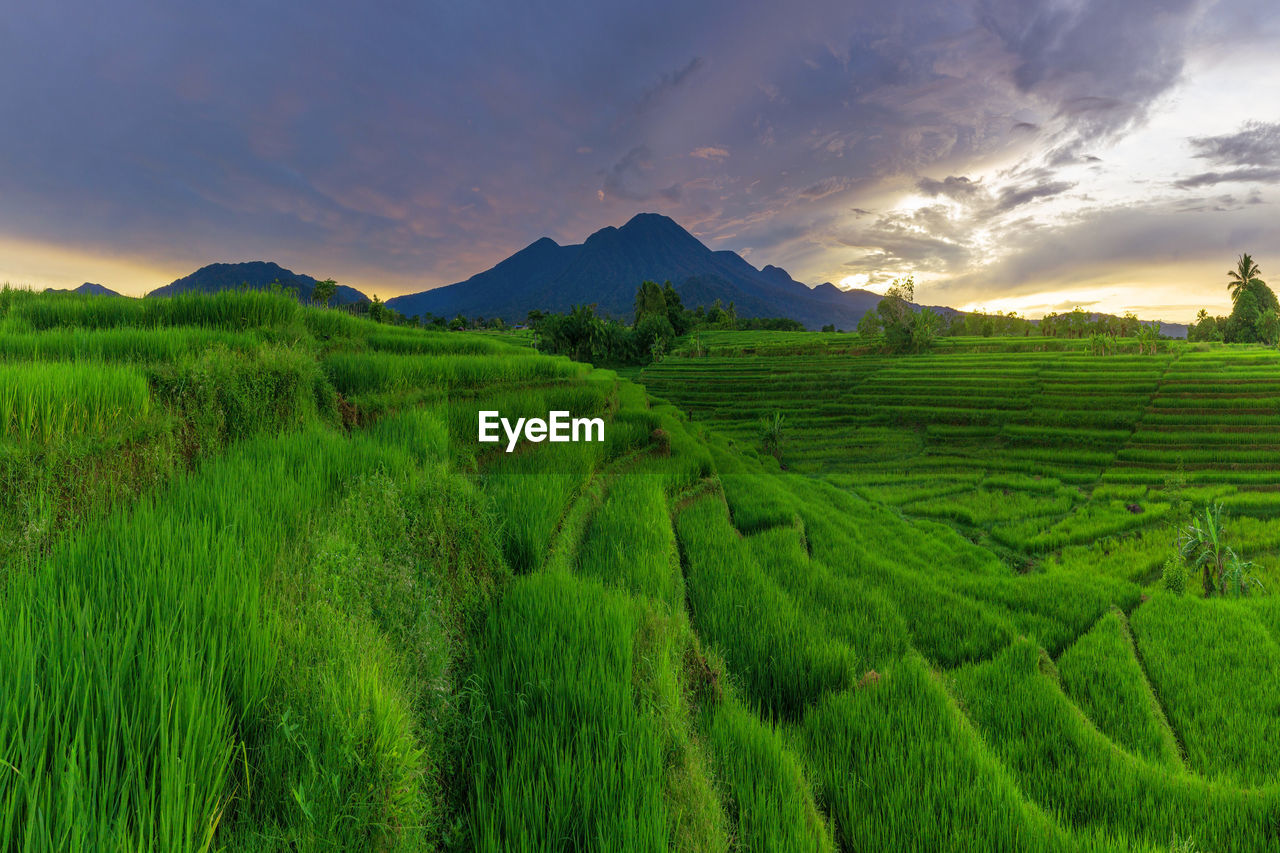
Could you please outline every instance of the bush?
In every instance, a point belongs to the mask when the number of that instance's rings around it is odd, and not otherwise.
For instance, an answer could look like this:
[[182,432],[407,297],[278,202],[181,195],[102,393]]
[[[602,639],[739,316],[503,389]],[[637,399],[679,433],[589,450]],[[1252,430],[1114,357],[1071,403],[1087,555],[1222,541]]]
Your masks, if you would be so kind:
[[1177,556],[1170,556],[1163,565],[1162,578],[1162,584],[1165,589],[1176,595],[1181,595],[1185,593],[1187,578],[1187,568],[1185,562]]
[[633,360],[639,364],[654,360],[655,351],[660,348],[661,352],[666,352],[675,338],[675,332],[667,317],[658,315],[648,315],[641,319],[632,329],[631,338],[633,353]]
[[764,417],[760,419],[759,428],[763,447],[766,452],[780,459],[783,439],[784,418],[780,411],[775,411],[772,418]]

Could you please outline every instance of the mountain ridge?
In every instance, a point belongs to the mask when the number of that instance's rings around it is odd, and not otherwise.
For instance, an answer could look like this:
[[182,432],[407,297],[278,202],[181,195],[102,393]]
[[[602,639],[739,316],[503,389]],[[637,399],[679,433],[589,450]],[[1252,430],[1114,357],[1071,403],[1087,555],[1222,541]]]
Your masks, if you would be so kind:
[[709,304],[716,299],[733,302],[739,317],[790,317],[813,329],[829,324],[851,329],[866,311],[874,309],[881,296],[864,290],[817,292],[774,265],[758,270],[734,251],[712,250],[673,220],[658,213],[638,213],[620,227],[607,226],[592,233],[582,243],[562,245],[544,236],[490,268],[461,282],[388,300],[387,306],[407,316],[426,314],[500,317],[511,323],[523,322],[530,310],[566,311],[576,304],[594,304],[605,315],[626,319],[632,313],[635,291],[643,280],[671,281],[687,305]]
[[72,293],[86,295],[116,296],[116,297],[123,295],[98,283],[86,282],[72,289],[46,288],[43,292],[50,293]]
[[[238,288],[244,284],[255,290],[266,290],[277,282],[284,287],[296,287],[302,300],[309,300],[318,280],[308,275],[296,273],[270,261],[251,261],[234,263],[214,263],[203,266],[192,273],[147,293],[146,297],[167,297],[189,292],[214,292]],[[369,298],[359,290],[339,284],[331,305],[350,305],[370,302]]]

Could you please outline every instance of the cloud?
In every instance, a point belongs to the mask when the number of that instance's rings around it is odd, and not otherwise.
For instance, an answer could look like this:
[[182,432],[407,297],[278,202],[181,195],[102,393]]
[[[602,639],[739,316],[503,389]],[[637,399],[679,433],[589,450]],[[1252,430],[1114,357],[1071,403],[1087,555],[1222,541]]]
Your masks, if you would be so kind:
[[662,97],[671,91],[681,86],[704,65],[704,59],[695,56],[682,66],[673,71],[663,73],[657,83],[646,90],[641,99],[639,109],[643,111],[654,107]]
[[1217,136],[1193,137],[1188,140],[1196,152],[1195,157],[1205,158],[1224,165],[1262,167],[1280,165],[1280,122],[1267,123],[1252,121],[1247,123],[1236,133]]
[[728,148],[713,146],[705,146],[697,148],[690,152],[690,156],[708,160],[717,161],[725,159],[730,156]]
[[866,225],[839,229],[834,237],[836,244],[862,251],[859,258],[844,262],[843,267],[872,275],[904,268],[922,271],[945,272],[961,272],[971,260],[971,253],[966,243],[966,225],[950,221],[944,208],[936,206],[922,208],[909,214],[897,213],[885,215]]
[[853,179],[841,176],[832,176],[810,185],[799,191],[799,198],[811,201],[819,200],[846,190],[852,185]]
[[1045,198],[1060,194],[1073,188],[1075,184],[1063,181],[1047,181],[1035,185],[1020,187],[1007,187],[1001,191],[994,206],[994,210],[1003,213],[1040,198]]
[[1206,172],[1184,178],[1174,182],[1174,186],[1185,189],[1226,183],[1237,182],[1271,183],[1280,182],[1280,168],[1243,168],[1220,172]]
[[651,152],[646,145],[638,145],[629,149],[626,154],[604,173],[603,196],[633,201],[642,201],[651,197],[651,193],[640,187],[647,173],[652,171]]
[[940,181],[924,177],[917,182],[917,187],[921,193],[930,197],[944,196],[952,199],[961,200],[973,197],[980,189],[979,183],[963,176],[949,176]]
[[[1276,123],[1239,124],[1234,113],[1204,119],[1238,132],[1194,138],[1170,129],[1157,145],[1186,162],[1136,181],[1130,161],[1113,153],[1198,67],[1187,62],[1193,51],[1248,50],[1280,17],[1268,0],[1220,0],[1207,15],[1202,0],[901,0],[805,0],[790,5],[716,0],[694,7],[668,0],[638,6],[550,2],[515,6],[498,18],[475,4],[412,5],[395,14],[322,0],[305,9],[279,5],[249,13],[205,4],[163,13],[146,0],[119,0],[117,17],[131,22],[127,38],[104,26],[90,0],[39,5],[8,22],[0,70],[7,119],[22,132],[0,134],[0,236],[140,259],[180,276],[202,262],[262,257],[298,270],[382,283],[381,295],[462,280],[544,235],[569,242],[645,209],[668,213],[719,249],[752,249],[753,259],[785,266],[798,278],[819,282],[851,262],[872,276],[897,264],[995,289],[1018,287],[1038,274],[1016,258],[1046,259],[1039,242],[1059,239],[1064,216],[1105,216],[1110,207],[1141,209],[1159,191],[1176,197],[1160,209],[1189,222],[1222,215],[1243,226],[1274,217],[1273,194],[1236,189],[1230,202],[1203,188],[1238,180],[1274,185]],[[1252,50],[1239,91],[1269,105],[1267,51]],[[1085,267],[1107,242],[1094,234],[1062,253],[1063,262]],[[1197,246],[1209,239],[1179,225],[1180,239]]]

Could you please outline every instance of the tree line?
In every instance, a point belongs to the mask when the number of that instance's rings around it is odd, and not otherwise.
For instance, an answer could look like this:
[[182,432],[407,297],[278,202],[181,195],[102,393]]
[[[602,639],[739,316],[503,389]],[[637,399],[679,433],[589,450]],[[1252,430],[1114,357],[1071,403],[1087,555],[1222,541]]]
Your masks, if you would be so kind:
[[[686,308],[673,285],[644,281],[637,291],[633,323],[629,326],[619,320],[599,315],[596,305],[579,305],[562,314],[531,310],[526,318],[542,350],[595,362],[617,364],[645,364],[666,353],[677,338],[699,329],[804,331],[803,323],[787,318],[738,318],[733,302]],[[894,280],[874,310],[864,314],[855,328],[859,336],[879,343],[890,352],[923,352],[942,336],[1033,336],[1092,339],[1094,348],[1105,351],[1116,338],[1136,337],[1152,342],[1160,336],[1158,324],[1141,322],[1131,311],[1123,316],[1087,313],[1081,308],[1047,315],[1037,321],[1011,313],[962,312],[942,313],[914,305],[914,278],[910,276]],[[1260,267],[1249,254],[1241,254],[1235,268],[1228,271],[1228,286],[1233,306],[1229,316],[1213,316],[1202,308],[1188,330],[1188,341],[1280,344],[1280,301],[1262,279]],[[370,303],[350,306],[346,309],[380,322],[448,330],[505,329],[509,327],[502,318],[426,315],[402,316],[374,297]],[[336,293],[336,281],[329,279],[317,283],[311,298],[316,304],[327,305]],[[822,332],[845,331],[829,323]]]
[[1188,341],[1221,341],[1231,343],[1264,343],[1272,346],[1280,342],[1280,305],[1275,294],[1261,278],[1261,270],[1250,254],[1241,254],[1235,268],[1228,271],[1228,288],[1232,302],[1232,310],[1229,316],[1211,316],[1205,308],[1200,310],[1194,323],[1189,327]]
[[689,310],[669,280],[661,286],[652,281],[644,281],[637,290],[632,324],[628,326],[617,319],[599,315],[595,305],[577,305],[566,313],[528,312],[528,324],[535,334],[535,344],[541,352],[567,355],[576,360],[604,364],[647,364],[660,359],[668,352],[676,339],[694,331],[706,329],[804,331],[803,323],[787,318],[740,318],[732,301],[725,305],[718,299],[709,307],[701,305]]

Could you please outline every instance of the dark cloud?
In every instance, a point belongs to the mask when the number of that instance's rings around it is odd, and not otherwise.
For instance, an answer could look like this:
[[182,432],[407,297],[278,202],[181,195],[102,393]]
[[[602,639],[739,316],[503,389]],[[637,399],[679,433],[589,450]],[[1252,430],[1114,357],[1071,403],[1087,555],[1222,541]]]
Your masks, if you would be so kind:
[[1121,4],[1094,0],[1067,4],[1049,0],[979,0],[976,13],[981,24],[1000,39],[1016,60],[1010,77],[1019,90],[1046,100],[1053,108],[1055,121],[1051,136],[1056,166],[1078,161],[1088,148],[1121,134],[1142,121],[1154,100],[1172,88],[1182,76],[1187,35],[1197,16],[1199,0],[1130,0]]
[[944,196],[955,199],[967,199],[973,197],[980,189],[980,185],[967,177],[961,176],[949,176],[940,181],[924,177],[917,182],[917,187],[921,193],[931,197]]
[[1048,181],[1038,184],[1019,187],[1013,186],[1007,187],[1000,192],[993,209],[1001,213],[1007,212],[1037,199],[1058,195],[1071,189],[1075,184],[1063,181]]
[[1244,168],[1220,172],[1210,172],[1202,173],[1178,180],[1174,185],[1184,189],[1215,185],[1223,183],[1240,182],[1271,183],[1280,182],[1280,168]]
[[853,183],[852,179],[839,176],[833,176],[824,179],[802,189],[798,194],[800,198],[808,200],[819,200],[843,191],[849,188]]
[[639,108],[643,110],[653,107],[667,92],[680,86],[703,66],[704,60],[700,57],[694,57],[681,67],[674,71],[663,73],[659,81],[645,92],[640,101]]
[[874,275],[886,269],[908,267],[919,271],[959,273],[970,262],[972,255],[966,244],[967,225],[951,221],[945,208],[934,206],[922,208],[910,214],[891,214],[883,216],[864,226],[841,230],[835,236],[836,244],[861,251],[861,257],[843,264],[849,269]]
[[652,196],[652,192],[642,189],[641,185],[645,181],[647,173],[652,171],[651,153],[647,146],[639,145],[633,147],[604,174],[603,190],[606,196],[625,200],[638,201],[646,200]]
[[1194,137],[1189,140],[1198,157],[1209,159],[1223,165],[1264,167],[1280,164],[1280,122],[1267,123],[1254,121],[1247,123],[1239,132],[1218,136]]

